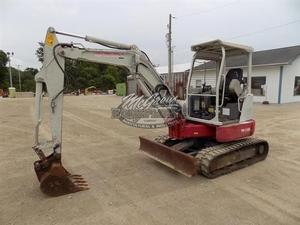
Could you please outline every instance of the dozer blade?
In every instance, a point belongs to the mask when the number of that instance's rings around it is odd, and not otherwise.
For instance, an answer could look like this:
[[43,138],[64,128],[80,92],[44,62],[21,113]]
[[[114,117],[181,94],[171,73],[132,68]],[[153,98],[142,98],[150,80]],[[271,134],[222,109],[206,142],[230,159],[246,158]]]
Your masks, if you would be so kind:
[[34,168],[38,178],[40,182],[40,187],[41,191],[47,195],[52,196],[58,196],[77,192],[81,191],[88,190],[88,185],[84,179],[79,175],[71,175],[62,165],[60,156],[52,154],[51,155],[41,160],[34,162]]
[[150,157],[171,168],[177,171],[186,176],[190,177],[197,174],[197,162],[194,157],[190,156],[191,155],[186,154],[167,146],[151,140],[147,139],[143,137],[139,137],[140,139],[140,150],[144,152]]

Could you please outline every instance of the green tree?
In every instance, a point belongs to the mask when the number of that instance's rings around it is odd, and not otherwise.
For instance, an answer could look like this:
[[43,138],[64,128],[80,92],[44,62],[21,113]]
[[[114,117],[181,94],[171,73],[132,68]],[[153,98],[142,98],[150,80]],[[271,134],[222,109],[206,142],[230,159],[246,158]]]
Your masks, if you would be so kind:
[[[115,84],[125,82],[128,72],[125,68],[117,67],[112,65],[108,65],[76,60],[66,59],[65,62],[65,76],[66,74],[65,84],[67,87],[66,92],[71,92],[78,89],[83,89],[92,86],[96,87],[103,91],[115,88]],[[39,61],[43,63],[43,56],[44,58],[43,49],[44,45],[42,42],[38,42],[39,46],[36,51],[36,55]]]
[[115,83],[116,85],[115,78],[113,76],[109,75],[103,75],[105,76],[101,76],[99,80],[100,85],[100,89],[103,91],[112,90],[110,89],[115,89]]
[[107,75],[111,75],[114,79],[116,84],[117,83],[121,83],[125,82],[128,75],[128,71],[124,68],[123,67],[119,67],[111,65],[108,65],[106,69],[104,74]]
[[0,51],[0,68],[1,68],[5,67],[8,61],[8,58],[5,52],[1,50]]
[[[38,70],[34,68],[27,68],[23,71],[20,71],[21,75],[22,91],[30,91],[34,92],[35,90],[35,82],[34,78],[35,76],[38,72]],[[16,73],[20,72],[15,69],[14,70],[16,71],[12,73],[14,74],[13,78],[15,78],[14,80],[18,81]],[[15,82],[15,87],[16,87],[18,91],[19,86]]]
[[24,70],[25,74],[26,72],[34,76],[35,75],[38,73],[38,69],[29,67]]
[[43,63],[44,59],[44,43],[42,42],[38,42],[39,46],[35,53],[35,54],[40,62]]
[[0,88],[7,88],[5,87],[9,85],[8,84],[5,79],[6,79],[8,75],[7,73],[7,69],[6,65],[8,61],[8,58],[5,52],[1,50],[0,51]]

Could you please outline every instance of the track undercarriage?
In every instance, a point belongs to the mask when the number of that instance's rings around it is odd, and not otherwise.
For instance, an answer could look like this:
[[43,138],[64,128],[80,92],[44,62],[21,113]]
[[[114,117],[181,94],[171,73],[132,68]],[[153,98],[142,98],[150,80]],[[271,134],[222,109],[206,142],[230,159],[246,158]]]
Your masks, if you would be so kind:
[[189,177],[197,174],[201,174],[209,178],[214,178],[248,166],[263,160],[267,157],[269,147],[267,142],[265,140],[253,138],[247,138],[240,140],[224,143],[218,143],[213,140],[202,139],[198,138],[194,139],[188,139],[180,141],[171,139],[167,136],[160,136],[160,137],[150,140],[140,136],[140,149],[152,158],[173,169]]

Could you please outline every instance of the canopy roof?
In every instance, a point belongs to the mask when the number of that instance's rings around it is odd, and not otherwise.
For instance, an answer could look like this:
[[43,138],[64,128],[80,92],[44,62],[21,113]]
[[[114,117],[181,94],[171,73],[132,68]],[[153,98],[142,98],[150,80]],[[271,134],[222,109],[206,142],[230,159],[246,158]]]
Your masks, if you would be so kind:
[[224,47],[226,52],[226,56],[234,56],[246,54],[250,52],[253,52],[253,48],[251,47],[233,43],[227,42],[218,39],[216,40],[194,45],[191,46],[191,50],[194,51],[198,52],[203,56],[208,55],[205,58],[209,59],[211,55],[212,56],[222,56],[222,52],[221,48],[222,46]]

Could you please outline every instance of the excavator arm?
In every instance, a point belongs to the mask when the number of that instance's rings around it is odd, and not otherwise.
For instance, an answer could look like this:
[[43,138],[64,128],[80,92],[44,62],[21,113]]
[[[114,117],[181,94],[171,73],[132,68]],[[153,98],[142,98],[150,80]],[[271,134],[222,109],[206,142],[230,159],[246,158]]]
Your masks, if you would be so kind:
[[[79,60],[119,66],[127,68],[129,72],[136,80],[139,87],[145,96],[150,96],[158,90],[157,87],[164,86],[163,82],[154,68],[151,62],[146,54],[138,49],[136,45],[128,45],[104,40],[88,36],[83,37],[75,35],[59,32],[50,27],[47,32],[44,48],[44,59],[42,68],[35,78],[36,82],[35,121],[35,137],[33,149],[40,159],[34,163],[34,168],[40,183],[40,187],[43,192],[52,196],[56,196],[84,190],[88,189],[87,184],[80,175],[71,175],[62,165],[61,161],[62,139],[63,94],[65,89],[64,81],[68,80],[64,69],[65,59]],[[42,122],[41,111],[42,95],[44,86],[46,86],[50,105],[50,123],[52,139],[42,144],[39,139],[39,128]],[[85,48],[82,44],[66,43],[58,43],[57,34],[69,36],[102,45],[109,49],[93,49]],[[53,151],[50,155],[46,156],[44,152],[47,147]],[[166,86],[165,89],[169,90]]]

